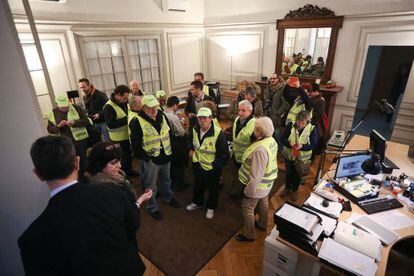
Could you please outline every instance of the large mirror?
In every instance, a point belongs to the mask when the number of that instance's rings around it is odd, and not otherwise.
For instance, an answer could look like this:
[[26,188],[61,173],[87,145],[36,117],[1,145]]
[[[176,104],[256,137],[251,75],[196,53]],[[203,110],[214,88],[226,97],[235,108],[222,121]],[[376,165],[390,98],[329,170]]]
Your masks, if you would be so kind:
[[334,58],[338,31],[342,26],[343,16],[334,16],[333,12],[325,8],[320,8],[316,6],[306,5],[305,7],[292,11],[282,20],[277,20],[278,38],[277,56],[275,72],[285,76],[293,75],[308,79],[312,79],[319,78],[325,81],[330,80]]

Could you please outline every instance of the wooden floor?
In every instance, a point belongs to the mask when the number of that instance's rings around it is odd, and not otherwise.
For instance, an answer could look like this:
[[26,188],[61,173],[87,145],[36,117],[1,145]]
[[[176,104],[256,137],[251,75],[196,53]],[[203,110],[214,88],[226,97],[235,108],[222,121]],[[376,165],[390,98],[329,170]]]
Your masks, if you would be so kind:
[[[234,275],[240,276],[247,275],[251,276],[258,275],[262,275],[262,266],[264,250],[264,241],[267,235],[274,226],[273,219],[273,210],[283,202],[283,199],[278,196],[281,189],[270,199],[269,206],[268,225],[267,232],[258,230],[256,233],[257,237],[254,242],[239,242],[232,238],[202,269],[197,275],[202,276],[212,276],[218,275],[222,276],[227,275],[227,276]],[[307,176],[305,184],[300,186],[299,190],[297,203],[302,204],[309,194],[310,194],[319,161],[318,156],[314,162],[313,162],[309,176]],[[147,267],[146,276],[159,275],[165,275],[160,271],[149,261],[143,256],[142,257]],[[284,163],[279,160],[279,170],[284,170]]]

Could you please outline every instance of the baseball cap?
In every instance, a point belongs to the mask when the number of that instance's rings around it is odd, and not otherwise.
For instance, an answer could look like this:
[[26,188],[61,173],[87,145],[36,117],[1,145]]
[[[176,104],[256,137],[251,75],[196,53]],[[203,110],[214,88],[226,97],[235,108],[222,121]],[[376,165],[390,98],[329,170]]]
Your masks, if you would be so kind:
[[65,107],[69,105],[69,100],[66,94],[60,94],[55,97],[55,101],[58,107]]
[[155,94],[157,99],[165,96],[166,94],[164,90],[159,90],[158,92],[157,90]]
[[159,106],[159,102],[157,100],[154,96],[155,95],[147,95],[143,96],[141,101],[142,105],[144,105],[151,108],[157,106]]
[[209,108],[205,107],[201,107],[198,112],[197,115],[197,117],[208,117],[212,116],[212,112]]

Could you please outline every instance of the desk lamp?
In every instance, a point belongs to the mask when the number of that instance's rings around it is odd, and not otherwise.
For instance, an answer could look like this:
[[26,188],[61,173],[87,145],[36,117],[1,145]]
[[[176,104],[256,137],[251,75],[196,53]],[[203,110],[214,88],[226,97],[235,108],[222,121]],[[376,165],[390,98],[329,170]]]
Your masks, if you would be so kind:
[[[351,139],[355,132],[360,126],[371,111],[378,109],[381,115],[394,113],[395,110],[393,106],[386,101],[386,99],[382,99],[379,101],[374,101],[370,107],[365,113],[356,125],[349,131],[348,131],[343,143],[339,149],[334,151],[327,151],[326,149],[322,152],[320,160],[314,182],[314,187],[318,182],[322,175],[324,165],[326,158],[326,154],[334,154],[338,155],[348,151],[344,149]],[[373,169],[378,163],[380,167],[379,159],[376,155],[372,153],[371,158],[366,160],[363,164],[367,170],[373,170],[373,172],[378,171]],[[370,173],[366,171],[366,173],[373,174],[379,174],[381,170],[381,166],[377,173]],[[351,152],[358,153],[358,151],[353,151]],[[361,168],[365,171],[364,167]],[[374,161],[378,159],[378,162]]]

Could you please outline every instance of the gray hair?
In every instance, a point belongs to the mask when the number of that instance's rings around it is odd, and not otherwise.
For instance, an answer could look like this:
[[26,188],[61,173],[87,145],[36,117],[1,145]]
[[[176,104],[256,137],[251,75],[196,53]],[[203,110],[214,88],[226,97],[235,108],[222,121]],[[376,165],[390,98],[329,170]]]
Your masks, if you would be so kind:
[[310,113],[306,110],[301,110],[296,116],[296,121],[299,121],[306,120],[308,124],[309,122],[310,124],[311,120]]
[[139,86],[139,82],[136,80],[131,80],[133,81],[130,81],[129,85],[131,89],[133,83],[136,82]]
[[254,129],[255,131],[259,132],[262,137],[265,138],[272,137],[272,136],[274,132],[274,128],[272,120],[268,117],[264,116],[265,117],[261,117],[255,120]]
[[242,105],[246,106],[248,110],[252,111],[253,109],[253,107],[250,101],[246,100],[243,100],[238,103],[238,107],[242,106]]
[[141,101],[141,97],[139,96],[134,95],[130,94],[128,101],[129,106],[131,109],[136,107],[138,106],[140,101]]
[[252,86],[248,86],[250,87],[247,87],[245,92],[246,94],[250,94],[253,98],[256,97],[257,93],[255,88]]

